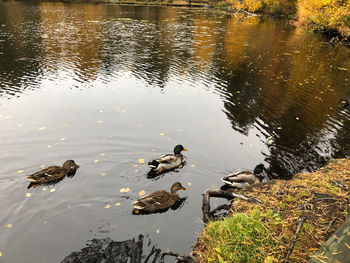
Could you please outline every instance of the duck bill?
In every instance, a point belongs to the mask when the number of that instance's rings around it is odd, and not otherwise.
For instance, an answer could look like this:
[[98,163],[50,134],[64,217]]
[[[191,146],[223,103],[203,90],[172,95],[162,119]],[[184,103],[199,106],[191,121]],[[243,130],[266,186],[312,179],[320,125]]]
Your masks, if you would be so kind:
[[187,189],[183,187],[180,188],[185,191],[187,190]]
[[188,151],[188,149],[184,148],[183,151]]

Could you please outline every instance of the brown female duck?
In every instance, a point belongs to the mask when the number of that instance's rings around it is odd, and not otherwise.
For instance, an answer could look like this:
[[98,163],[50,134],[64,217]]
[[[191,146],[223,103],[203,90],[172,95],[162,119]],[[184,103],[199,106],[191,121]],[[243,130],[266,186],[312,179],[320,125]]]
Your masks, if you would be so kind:
[[29,184],[28,189],[34,185],[38,185],[42,184],[47,183],[57,182],[61,180],[66,176],[70,176],[74,175],[79,167],[73,160],[68,160],[66,161],[65,161],[62,167],[56,166],[51,166],[32,174],[28,176],[27,175],[27,180],[31,181],[30,186]]
[[172,185],[171,189],[171,193],[164,190],[159,190],[145,196],[141,198],[137,201],[133,202],[133,208],[149,212],[154,212],[160,210],[166,209],[174,205],[178,199],[179,198],[178,191],[181,190],[185,190],[187,189],[183,187],[180,182],[176,182]]

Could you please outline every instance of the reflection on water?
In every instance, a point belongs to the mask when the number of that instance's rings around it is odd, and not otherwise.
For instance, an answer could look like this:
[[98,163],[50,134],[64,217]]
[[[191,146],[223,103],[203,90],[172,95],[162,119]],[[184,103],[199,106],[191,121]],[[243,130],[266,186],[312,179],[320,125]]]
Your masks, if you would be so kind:
[[[339,101],[349,95],[350,50],[339,46],[331,47],[318,35],[299,31],[290,27],[285,22],[253,17],[240,21],[225,13],[202,9],[81,4],[13,2],[0,4],[0,139],[1,143],[0,192],[0,204],[3,209],[0,218],[0,249],[6,262],[56,262],[73,250],[79,250],[87,239],[110,237],[115,240],[128,240],[139,234],[149,234],[160,249],[171,249],[183,253],[187,253],[201,226],[201,193],[205,188],[221,186],[220,178],[238,168],[252,168],[262,161],[272,176],[279,178],[289,178],[296,172],[317,169],[330,158],[350,155],[350,112]],[[144,216],[132,216],[131,202],[138,199],[140,190],[147,193],[166,188],[177,180],[189,187],[187,205],[178,210]],[[51,186],[31,188],[26,194],[26,176],[36,171],[42,165],[62,163],[65,159],[74,159],[80,164],[79,175]],[[147,161],[180,143],[188,146],[187,165],[176,171],[172,171],[152,180],[147,179],[148,166],[136,162],[141,157]],[[126,187],[132,189],[127,193],[119,191]]]

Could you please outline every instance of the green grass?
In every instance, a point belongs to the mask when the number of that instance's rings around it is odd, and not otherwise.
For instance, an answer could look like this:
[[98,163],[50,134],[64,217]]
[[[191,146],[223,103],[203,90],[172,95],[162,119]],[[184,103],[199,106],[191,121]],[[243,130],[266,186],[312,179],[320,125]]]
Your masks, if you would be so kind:
[[[205,255],[202,255],[210,262],[218,262],[222,263],[227,262],[233,262],[238,263],[249,262],[253,263],[258,262],[263,262],[269,256],[269,251],[273,250],[277,251],[275,247],[279,242],[273,238],[272,232],[273,231],[273,225],[280,223],[281,218],[271,210],[264,212],[258,209],[251,209],[248,214],[239,213],[218,221],[213,221],[209,223],[205,231]],[[273,258],[271,256],[271,262],[273,262]]]

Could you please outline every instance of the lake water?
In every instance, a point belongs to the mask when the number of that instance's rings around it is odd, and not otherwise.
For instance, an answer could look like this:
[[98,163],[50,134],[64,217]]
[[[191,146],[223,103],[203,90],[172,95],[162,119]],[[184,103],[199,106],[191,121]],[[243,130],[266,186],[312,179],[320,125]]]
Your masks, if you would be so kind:
[[[286,22],[253,17],[244,19],[214,10],[164,7],[150,7],[91,4],[0,2],[0,230],[0,263],[36,263],[59,262],[73,251],[79,251],[91,239],[108,237],[116,241],[130,240],[141,234],[145,236],[144,249],[145,255],[153,247],[187,254],[202,228],[201,193],[208,188],[221,186],[221,177],[238,168],[252,168],[260,162],[264,163],[273,177],[285,179],[300,171],[312,171],[323,165],[329,158],[350,156],[350,112],[339,105],[339,99],[350,94],[350,50],[339,46],[330,46],[322,36],[293,28]],[[132,215],[131,203],[138,199],[140,190],[148,193],[160,189],[169,189],[174,181],[180,181],[188,190],[179,194],[187,199],[179,209],[151,215]],[[61,165],[67,159],[74,159],[81,167],[73,178],[66,178],[57,184],[27,189],[26,175],[39,170],[42,165]],[[186,165],[181,169],[154,179],[147,179],[148,166],[138,163],[139,158],[146,161],[165,153],[171,153],[176,144],[183,144],[189,151],[185,153]],[[123,188],[131,188],[126,194],[119,191]]]

